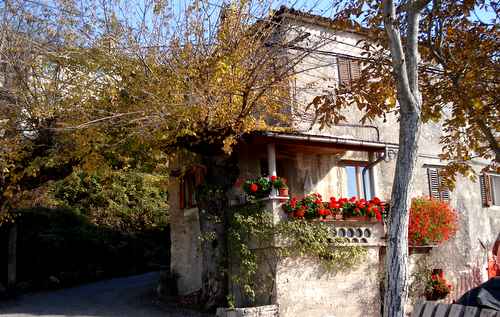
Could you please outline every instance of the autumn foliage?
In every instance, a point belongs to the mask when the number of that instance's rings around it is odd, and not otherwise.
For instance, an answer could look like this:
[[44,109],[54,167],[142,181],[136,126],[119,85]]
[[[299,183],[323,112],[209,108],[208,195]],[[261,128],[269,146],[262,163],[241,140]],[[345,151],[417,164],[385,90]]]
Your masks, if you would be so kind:
[[413,198],[410,213],[410,219],[408,237],[411,245],[424,245],[441,243],[453,237],[458,228],[457,223],[457,213],[445,202],[423,197]]

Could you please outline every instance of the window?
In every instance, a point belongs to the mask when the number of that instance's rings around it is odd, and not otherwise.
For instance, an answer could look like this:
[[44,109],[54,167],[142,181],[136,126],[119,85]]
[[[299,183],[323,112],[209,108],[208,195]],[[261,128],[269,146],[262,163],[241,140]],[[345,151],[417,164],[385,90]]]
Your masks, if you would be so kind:
[[356,80],[360,77],[361,73],[361,69],[359,60],[343,58],[337,58],[338,63],[339,83],[342,86],[351,86],[352,82]]
[[188,209],[196,207],[196,192],[195,179],[193,174],[189,173],[180,179],[180,209]]
[[489,174],[483,173],[480,177],[480,184],[482,203],[484,207],[489,207],[493,205],[500,206],[500,175],[496,174]]
[[206,167],[202,165],[194,165],[180,178],[180,182],[179,205],[180,209],[189,209],[197,207],[196,198],[196,193],[197,187],[201,185],[204,181],[205,176],[207,171]]
[[443,179],[439,174],[440,168],[427,168],[429,191],[429,195],[431,198],[447,202],[449,202],[450,198],[450,194],[449,189],[445,187]]
[[[366,199],[372,199],[371,189],[371,185],[369,172],[365,172],[365,176],[363,180],[362,172],[364,168],[363,164],[358,165],[345,165],[344,167],[346,171],[347,177],[347,196],[350,197],[354,196],[359,197],[363,197]],[[366,195],[364,194],[366,190]]]

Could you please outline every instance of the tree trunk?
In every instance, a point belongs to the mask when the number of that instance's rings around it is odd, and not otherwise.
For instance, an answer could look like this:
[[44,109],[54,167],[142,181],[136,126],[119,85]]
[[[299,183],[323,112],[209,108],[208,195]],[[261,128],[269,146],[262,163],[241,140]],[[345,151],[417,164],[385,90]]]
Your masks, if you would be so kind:
[[420,12],[427,4],[429,0],[411,0],[405,3],[404,9],[406,13],[406,39],[404,47],[400,32],[400,22],[397,17],[395,5],[393,0],[384,0],[382,4],[384,25],[388,37],[394,76],[396,83],[397,99],[400,107],[399,146],[397,161],[391,196],[391,205],[389,219],[388,248],[386,258],[384,311],[384,317],[405,317],[405,305],[408,295],[408,233],[410,196],[418,151],[418,142],[420,134],[422,98],[419,90],[418,75],[419,56],[418,51],[418,37]]
[[17,224],[13,224],[10,229],[8,235],[7,258],[7,288],[11,289],[15,287],[17,280]]
[[386,260],[385,287],[384,316],[389,317],[401,317],[405,316],[405,304],[408,294],[408,282],[407,284],[408,272],[407,268],[408,260],[408,234],[409,210],[411,199],[408,193],[411,193],[413,178],[414,167],[416,163],[421,122],[419,116],[415,113],[410,113],[401,116],[400,127],[400,143],[391,198],[391,206],[389,220],[388,245]]
[[200,229],[202,237],[202,261],[203,266],[202,275],[202,283],[201,300],[206,310],[213,310],[218,307],[225,306],[228,285],[227,274],[227,264],[226,225],[227,221],[226,212],[228,206],[228,202],[226,192],[233,185],[239,173],[235,156],[205,156],[202,161],[206,167],[206,175],[204,185],[198,187],[196,199],[199,210]]

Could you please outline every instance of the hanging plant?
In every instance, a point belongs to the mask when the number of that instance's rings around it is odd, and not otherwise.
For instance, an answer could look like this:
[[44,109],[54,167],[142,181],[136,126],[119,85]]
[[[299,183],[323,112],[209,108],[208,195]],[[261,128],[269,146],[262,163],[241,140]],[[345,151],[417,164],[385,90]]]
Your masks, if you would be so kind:
[[410,213],[409,231],[408,233],[410,245],[422,245],[439,244],[449,239],[454,236],[458,228],[457,223],[457,213],[446,203],[441,201],[423,197],[413,198]]

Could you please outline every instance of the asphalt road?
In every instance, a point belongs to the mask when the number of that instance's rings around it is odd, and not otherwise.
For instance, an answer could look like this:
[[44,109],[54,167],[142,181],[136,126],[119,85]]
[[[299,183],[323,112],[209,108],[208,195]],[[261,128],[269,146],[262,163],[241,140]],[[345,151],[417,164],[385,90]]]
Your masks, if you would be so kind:
[[155,298],[154,291],[159,279],[159,272],[154,272],[136,276],[107,280],[68,289],[64,289],[50,292],[37,293],[25,295],[16,300],[0,303],[0,316],[19,317],[39,316],[48,317],[60,317],[64,316],[79,317],[109,317],[127,316],[134,317],[201,317],[207,315],[159,303]]

